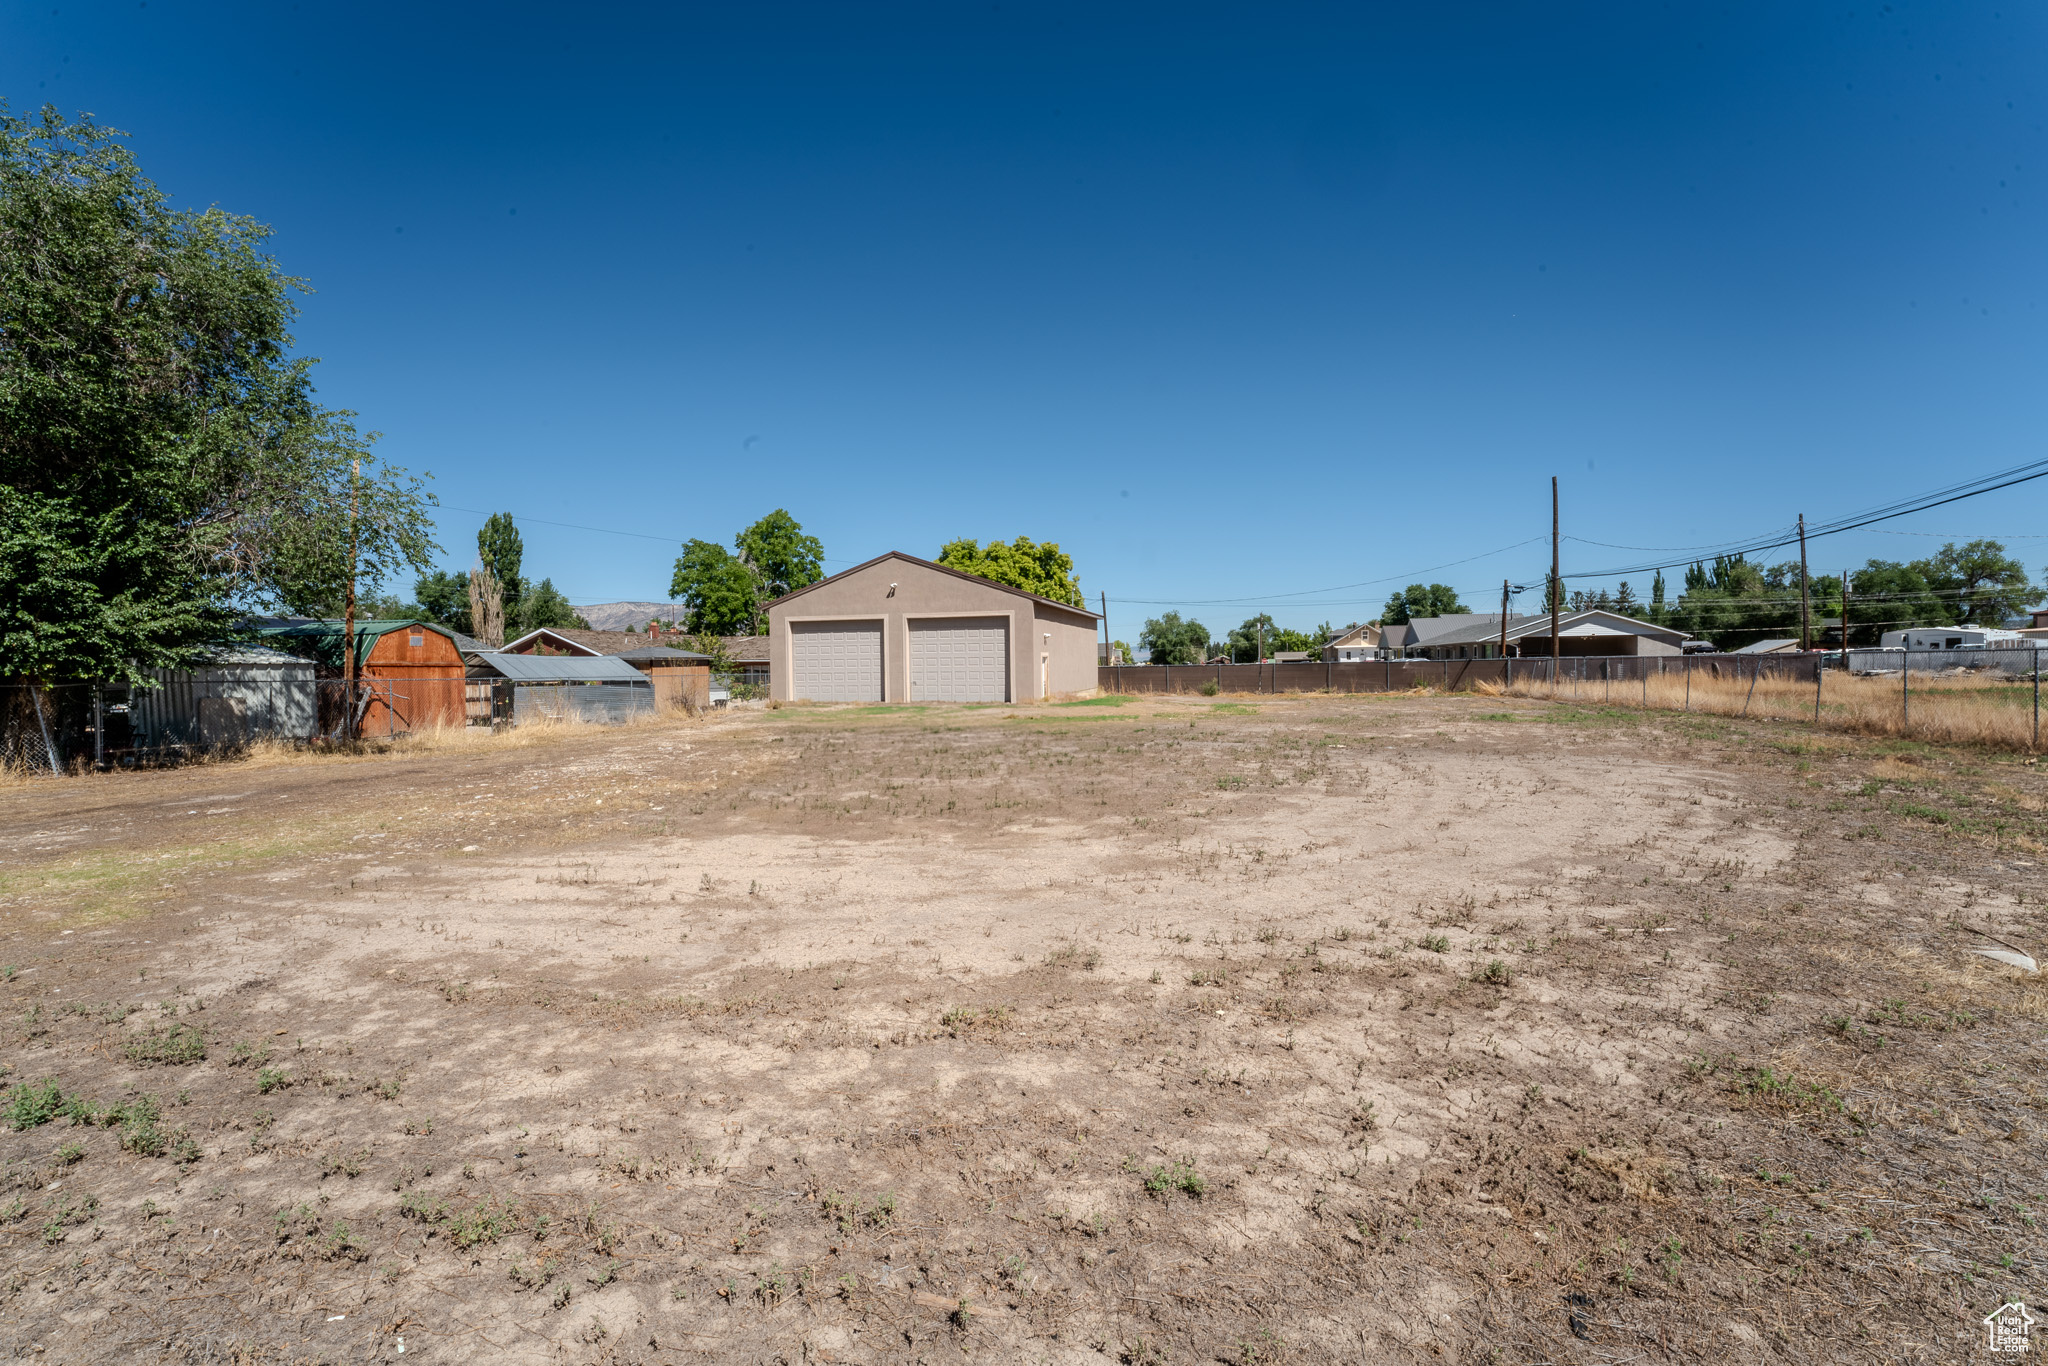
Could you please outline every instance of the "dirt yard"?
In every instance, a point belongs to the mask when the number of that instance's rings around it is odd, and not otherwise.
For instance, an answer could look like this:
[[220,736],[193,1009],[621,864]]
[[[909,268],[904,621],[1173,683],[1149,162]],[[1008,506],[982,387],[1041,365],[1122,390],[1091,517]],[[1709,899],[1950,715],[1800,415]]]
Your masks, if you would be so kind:
[[2048,783],[2024,757],[1801,732],[1790,726],[1473,697],[1309,697],[1235,702],[1149,698],[1045,708],[796,708],[417,755],[220,765],[0,787],[4,1111],[0,1344],[14,1355],[87,1362],[1960,1362],[1983,1354],[1981,1317],[2043,1286],[2045,986],[1970,951],[1984,930],[2042,956]]

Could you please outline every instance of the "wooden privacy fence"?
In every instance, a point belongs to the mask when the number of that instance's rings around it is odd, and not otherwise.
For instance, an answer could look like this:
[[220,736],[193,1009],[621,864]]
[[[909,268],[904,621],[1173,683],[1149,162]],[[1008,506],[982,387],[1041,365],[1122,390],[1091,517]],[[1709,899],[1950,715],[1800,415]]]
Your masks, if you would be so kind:
[[1556,683],[1559,694],[1600,695],[1621,684],[1688,675],[1700,679],[1748,681],[1758,676],[1783,681],[1813,682],[1819,662],[1818,655],[1696,656],[1583,656],[1554,662],[1550,659],[1388,660],[1350,663],[1296,662],[1274,664],[1134,665],[1100,666],[1097,686],[1111,693],[1199,693],[1212,684],[1217,692],[1299,693],[1306,692],[1378,693],[1430,688],[1440,691],[1469,691],[1482,682],[1496,687]]

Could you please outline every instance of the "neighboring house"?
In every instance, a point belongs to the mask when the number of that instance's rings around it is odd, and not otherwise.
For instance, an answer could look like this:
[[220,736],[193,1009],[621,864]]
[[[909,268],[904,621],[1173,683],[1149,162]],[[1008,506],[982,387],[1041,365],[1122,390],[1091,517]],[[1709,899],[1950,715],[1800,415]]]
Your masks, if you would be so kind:
[[1336,663],[1358,663],[1378,658],[1383,638],[1382,628],[1375,623],[1350,628],[1323,647],[1322,658],[1326,661]]
[[[1688,637],[1681,631],[1598,609],[1561,613],[1558,620],[1558,653],[1570,657],[1601,656],[1678,655]],[[1460,614],[1418,619],[1385,628],[1385,643],[1392,658],[1461,659],[1499,658],[1503,629],[1502,615],[1497,614]],[[1506,618],[1505,633],[1508,655],[1523,658],[1548,658],[1552,655],[1551,620],[1548,614],[1510,615]]]
[[[466,722],[464,678],[467,667],[452,630],[422,620],[367,620],[354,623],[355,670],[361,688],[356,734],[370,738],[396,735],[431,726],[463,726]],[[266,644],[312,660],[322,681],[339,680],[344,675],[344,622],[331,619],[269,618],[257,625],[257,632]],[[343,719],[340,688],[321,688],[319,728],[322,733],[337,732]]]
[[774,601],[768,606],[771,696],[779,700],[850,701],[1019,701],[1095,691],[1097,614],[898,552],[890,552]]
[[1275,651],[1268,658],[1268,662],[1276,664],[1289,663],[1308,662],[1312,657],[1309,651]]
[[1754,655],[1788,653],[1798,653],[1799,643],[1796,639],[1775,639],[1758,641],[1729,652],[1735,654]]

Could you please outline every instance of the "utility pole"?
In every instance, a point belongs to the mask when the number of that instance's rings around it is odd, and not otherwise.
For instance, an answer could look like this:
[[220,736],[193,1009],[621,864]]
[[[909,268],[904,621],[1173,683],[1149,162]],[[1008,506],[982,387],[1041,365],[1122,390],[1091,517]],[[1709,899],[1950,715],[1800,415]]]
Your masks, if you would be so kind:
[[1849,621],[1848,617],[1849,599],[1849,572],[1845,569],[1842,576],[1841,635],[1842,633],[1843,667],[1846,673],[1849,667],[1848,651],[1849,647]]
[[1800,545],[1801,591],[1801,619],[1800,648],[1803,653],[1811,648],[1810,607],[1805,530],[1802,512],[1797,520]]
[[356,584],[358,551],[357,506],[360,458],[353,463],[351,486],[350,545],[349,569],[345,601],[343,655],[344,705],[342,739],[353,739],[355,712],[356,670],[353,644],[356,602]]
[[1559,638],[1559,624],[1561,587],[1559,553],[1559,509],[1557,476],[1552,476],[1553,524],[1553,554],[1551,570],[1550,599],[1551,634],[1553,659],[1552,684],[1555,691],[1561,660],[1561,642]]
[[1501,657],[1504,661],[1507,656],[1507,631],[1509,600],[1509,581],[1504,578],[1499,637],[1499,652]]
[[1110,645],[1110,631],[1106,605],[1106,590],[1101,592],[1104,649],[1103,662],[1107,665],[1115,662],[1111,657],[1112,651]]

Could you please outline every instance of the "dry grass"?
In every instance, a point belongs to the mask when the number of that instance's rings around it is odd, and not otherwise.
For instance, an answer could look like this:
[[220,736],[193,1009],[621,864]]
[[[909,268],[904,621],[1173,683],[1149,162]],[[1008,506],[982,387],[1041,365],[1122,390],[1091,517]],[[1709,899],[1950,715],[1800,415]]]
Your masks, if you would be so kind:
[[1508,688],[1482,682],[1475,690],[1490,696],[1512,696],[1815,724],[1824,729],[1864,735],[1904,736],[1935,743],[1960,743],[2031,752],[2036,747],[2032,683],[1952,674],[1914,674],[1909,681],[1909,706],[1903,708],[1899,678],[1826,672],[1817,692],[1814,683],[1763,676],[1749,681],[1675,672],[1642,680],[1565,680],[1555,689],[1543,680],[1517,680]]

